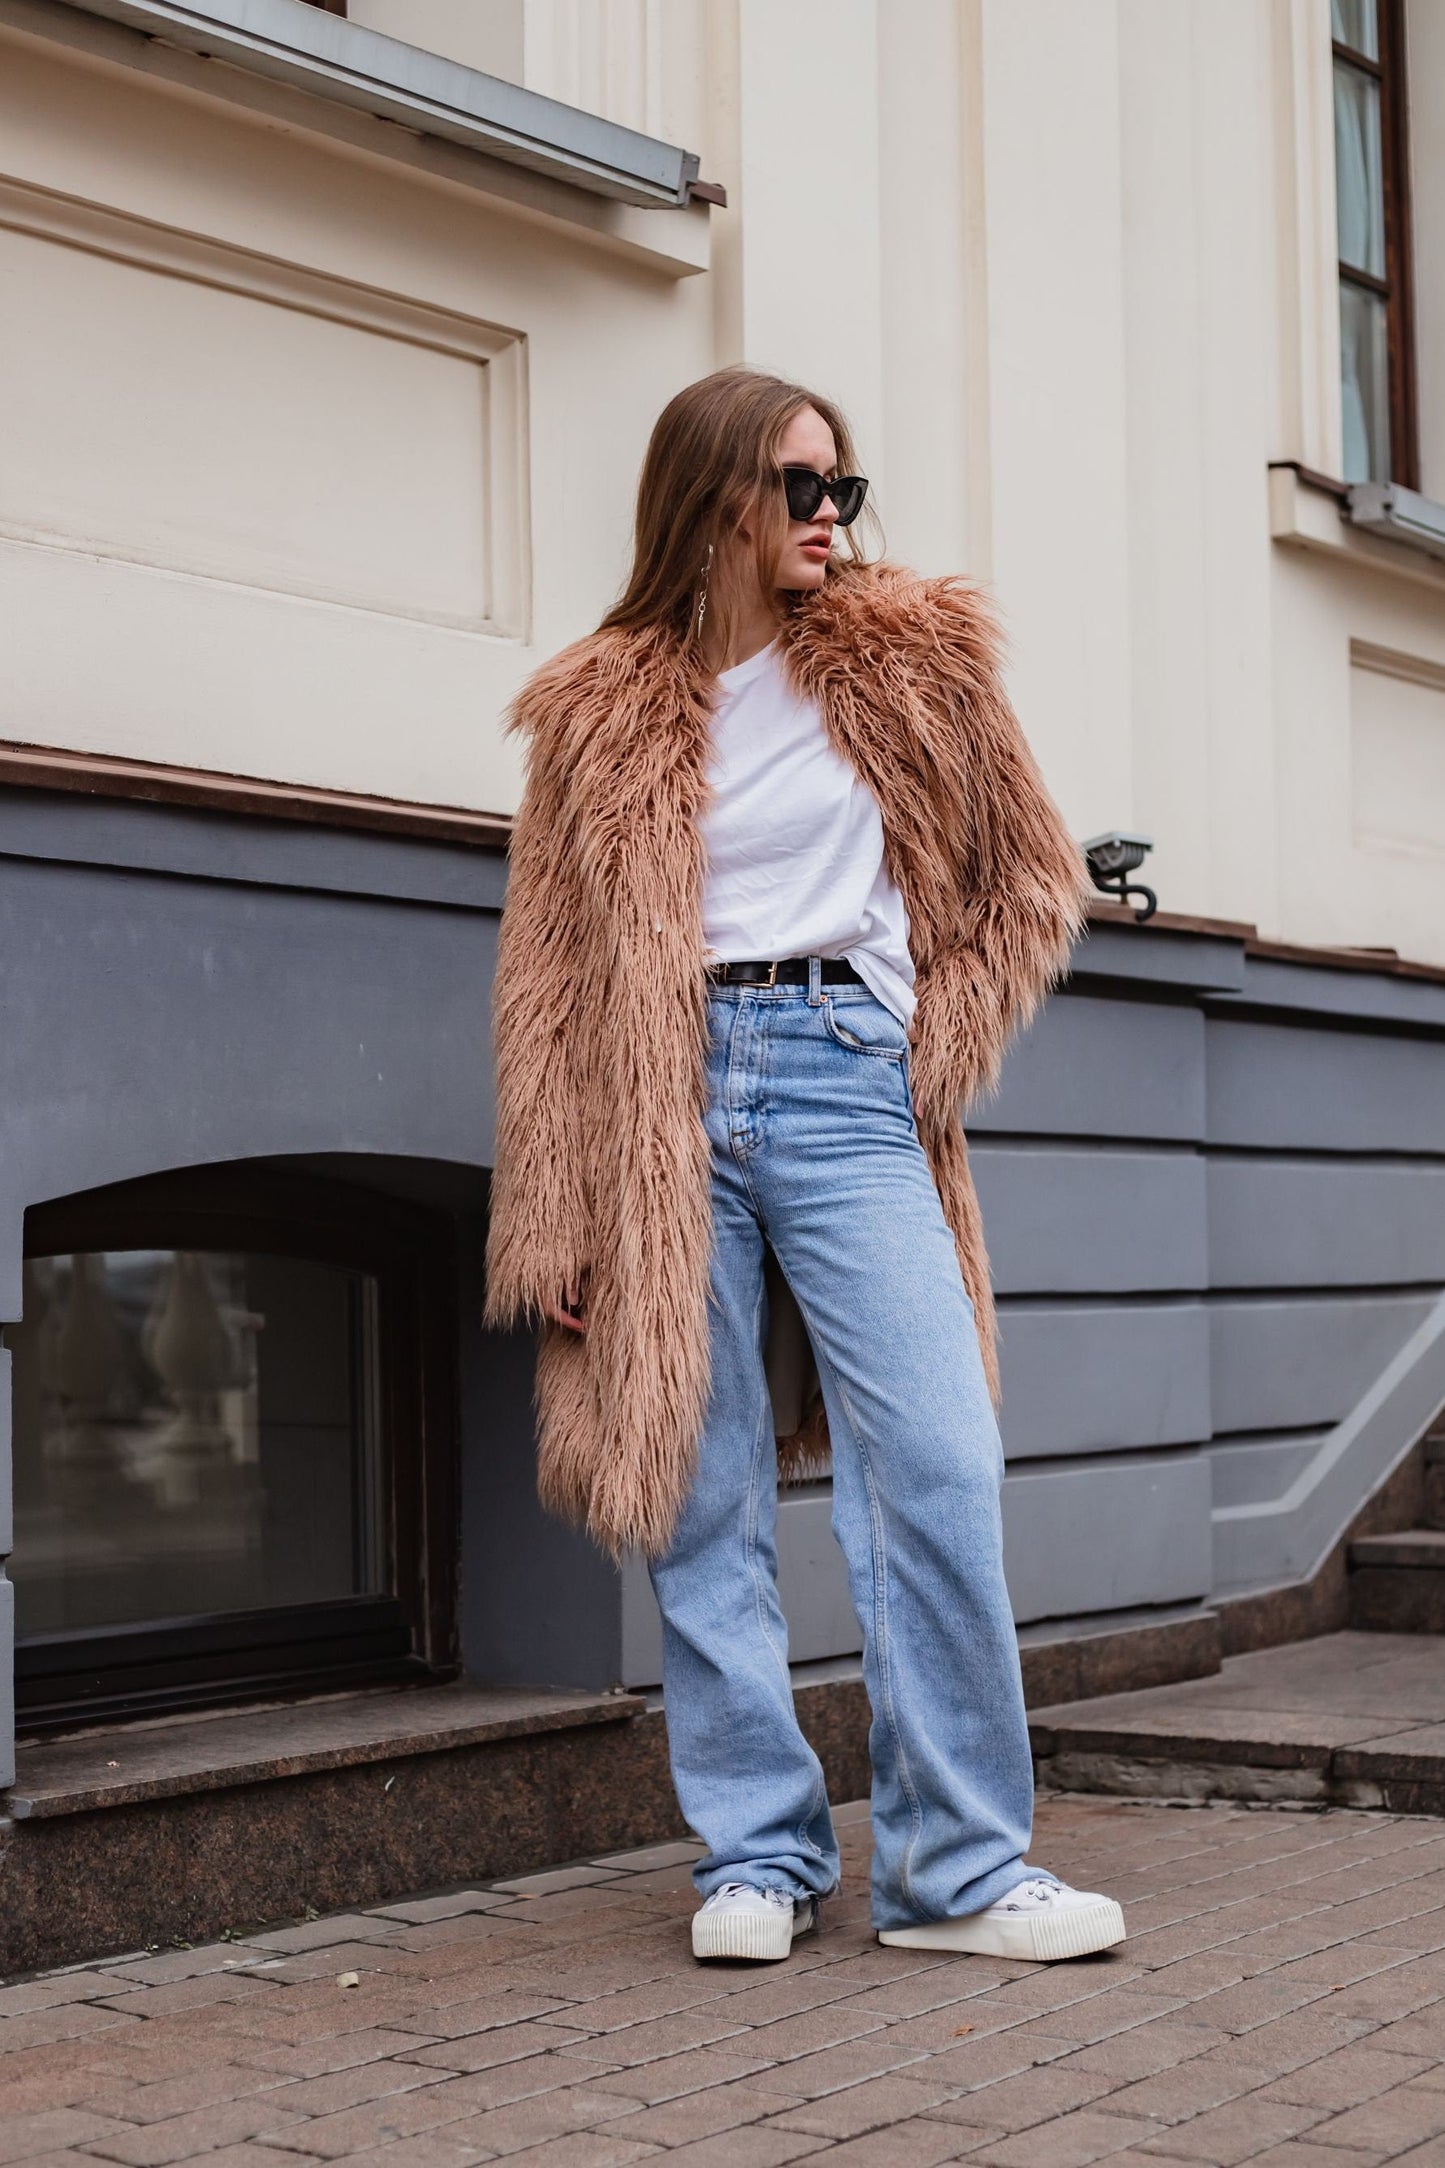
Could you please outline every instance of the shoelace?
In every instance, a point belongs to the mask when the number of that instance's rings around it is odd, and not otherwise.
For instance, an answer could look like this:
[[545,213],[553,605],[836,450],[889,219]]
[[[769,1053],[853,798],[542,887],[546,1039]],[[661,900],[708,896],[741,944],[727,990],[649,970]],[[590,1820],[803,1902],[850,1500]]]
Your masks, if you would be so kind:
[[1003,1903],[1006,1910],[1020,1910],[1022,1908],[1011,1900],[1021,1894],[1026,1895],[1040,1904],[1047,1904],[1060,1887],[1057,1883],[1044,1877],[1029,1878],[1017,1887]]
[[737,1882],[729,1882],[713,1892],[706,1901],[708,1905],[736,1894],[748,1894],[760,1897],[767,1902],[793,1909],[793,1899],[785,1892],[772,1889],[759,1889],[753,1885]]

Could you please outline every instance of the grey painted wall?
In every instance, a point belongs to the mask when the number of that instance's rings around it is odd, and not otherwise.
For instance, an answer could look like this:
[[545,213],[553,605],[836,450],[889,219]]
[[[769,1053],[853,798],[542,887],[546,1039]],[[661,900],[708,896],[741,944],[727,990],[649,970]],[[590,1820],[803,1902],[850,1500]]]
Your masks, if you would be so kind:
[[[14,1691],[13,1663],[10,1654],[14,1645],[14,1589],[7,1579],[0,1578],[0,1784],[13,1781]],[[12,1473],[10,1355],[0,1348],[0,1559],[8,1558],[13,1546],[13,1477]]]
[[1009,1059],[1005,1090],[976,1113],[969,1127],[977,1139],[1002,1134],[1193,1142],[1205,1132],[1204,1016],[1193,1006],[1119,999],[1102,992],[1090,1000],[1050,1002]]
[[1043,1457],[1192,1443],[1211,1434],[1210,1312],[1197,1300],[1173,1297],[1129,1301],[1024,1297],[1004,1304],[999,1323],[1006,1451],[1011,1463]]
[[484,1166],[492,1154],[486,994],[498,921],[493,911],[404,904],[369,897],[0,858],[0,955],[4,956],[4,1027],[0,1037],[0,1317],[14,1316],[19,1296],[19,1222],[27,1204],[158,1169],[275,1153],[394,1152]]
[[[1010,1056],[999,1095],[973,1121],[974,1154],[1001,1304],[1007,1565],[1020,1620],[1171,1604],[1304,1571],[1445,1395],[1445,988],[1428,981],[1253,957],[1230,935],[1106,924],[1081,945],[1073,978]],[[530,1346],[479,1331],[485,1174],[493,1137],[487,1018],[504,865],[497,853],[0,789],[0,1318],[16,1312],[24,1209],[44,1199],[153,1170],[297,1154],[367,1186],[410,1185],[453,1214],[461,1240],[461,1642],[468,1669],[492,1680],[651,1683],[658,1671],[656,1614],[640,1568],[619,1575],[580,1538],[543,1517],[533,1494]],[[858,1644],[822,1483],[785,1496],[780,1519],[783,1588],[798,1661],[847,1656]]]
[[1208,1312],[1210,1396],[1214,1430],[1223,1435],[1336,1423],[1359,1400],[1430,1311],[1430,1295],[1356,1291],[1227,1297],[1213,1301]]
[[1393,1032],[1306,1029],[1297,1021],[1264,1023],[1232,1015],[1210,1023],[1207,1068],[1207,1137],[1213,1145],[1333,1153],[1417,1153],[1445,1157],[1445,1092],[1441,1091],[1439,1039],[1433,1034],[1415,1039]]

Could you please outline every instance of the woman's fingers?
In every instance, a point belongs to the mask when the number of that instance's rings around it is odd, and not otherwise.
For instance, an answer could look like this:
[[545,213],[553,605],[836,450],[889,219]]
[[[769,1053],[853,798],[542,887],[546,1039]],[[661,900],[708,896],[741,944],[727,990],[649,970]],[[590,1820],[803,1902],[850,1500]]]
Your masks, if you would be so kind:
[[583,1335],[587,1329],[585,1311],[579,1291],[568,1289],[559,1304],[546,1306],[545,1313],[549,1320],[570,1331]]

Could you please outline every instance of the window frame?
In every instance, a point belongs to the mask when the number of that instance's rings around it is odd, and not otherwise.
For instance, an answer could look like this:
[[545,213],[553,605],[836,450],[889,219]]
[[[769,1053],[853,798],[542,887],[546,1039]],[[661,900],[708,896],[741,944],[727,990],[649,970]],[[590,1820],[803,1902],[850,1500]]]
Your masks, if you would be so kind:
[[19,1736],[255,1699],[391,1682],[438,1680],[456,1675],[457,1497],[455,1245],[450,1223],[436,1213],[346,1182],[239,1166],[166,1173],[38,1205],[25,1215],[26,1255],[145,1249],[233,1250],[299,1257],[368,1274],[376,1280],[382,1498],[388,1585],[384,1593],[16,1639],[16,1719]]
[[1372,78],[1379,85],[1385,255],[1384,280],[1336,259],[1340,282],[1373,294],[1385,302],[1390,442],[1389,474],[1374,478],[1412,489],[1419,488],[1419,437],[1413,285],[1412,212],[1408,133],[1408,104],[1404,0],[1375,0],[1380,56],[1377,60],[1331,37],[1332,64],[1344,64]]

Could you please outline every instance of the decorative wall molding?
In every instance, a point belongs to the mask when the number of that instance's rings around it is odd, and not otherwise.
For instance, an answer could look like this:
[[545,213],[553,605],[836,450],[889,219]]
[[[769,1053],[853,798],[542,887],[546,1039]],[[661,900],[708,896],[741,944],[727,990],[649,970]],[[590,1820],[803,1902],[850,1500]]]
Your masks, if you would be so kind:
[[[0,506],[0,534],[21,542],[119,559],[174,573],[293,593],[312,601],[339,602],[504,637],[526,638],[530,616],[526,340],[517,331],[300,264],[110,209],[91,201],[8,180],[0,180],[0,228],[200,287],[210,288],[473,364],[479,372],[483,457],[476,479],[485,561],[483,591],[466,613],[353,598],[323,581],[283,575],[254,578],[186,560],[181,552],[128,546],[123,542],[39,526]],[[358,460],[369,457],[367,445],[358,443]]]
[[1445,663],[1353,638],[1350,643],[1350,662],[1353,667],[1445,693]]
[[28,184],[0,178],[0,225],[193,281],[217,286],[470,359],[490,361],[518,341],[519,333],[292,262]]
[[0,784],[61,793],[186,807],[496,849],[505,847],[513,825],[509,816],[460,808],[414,803],[257,778],[155,764],[62,749],[0,742]]

